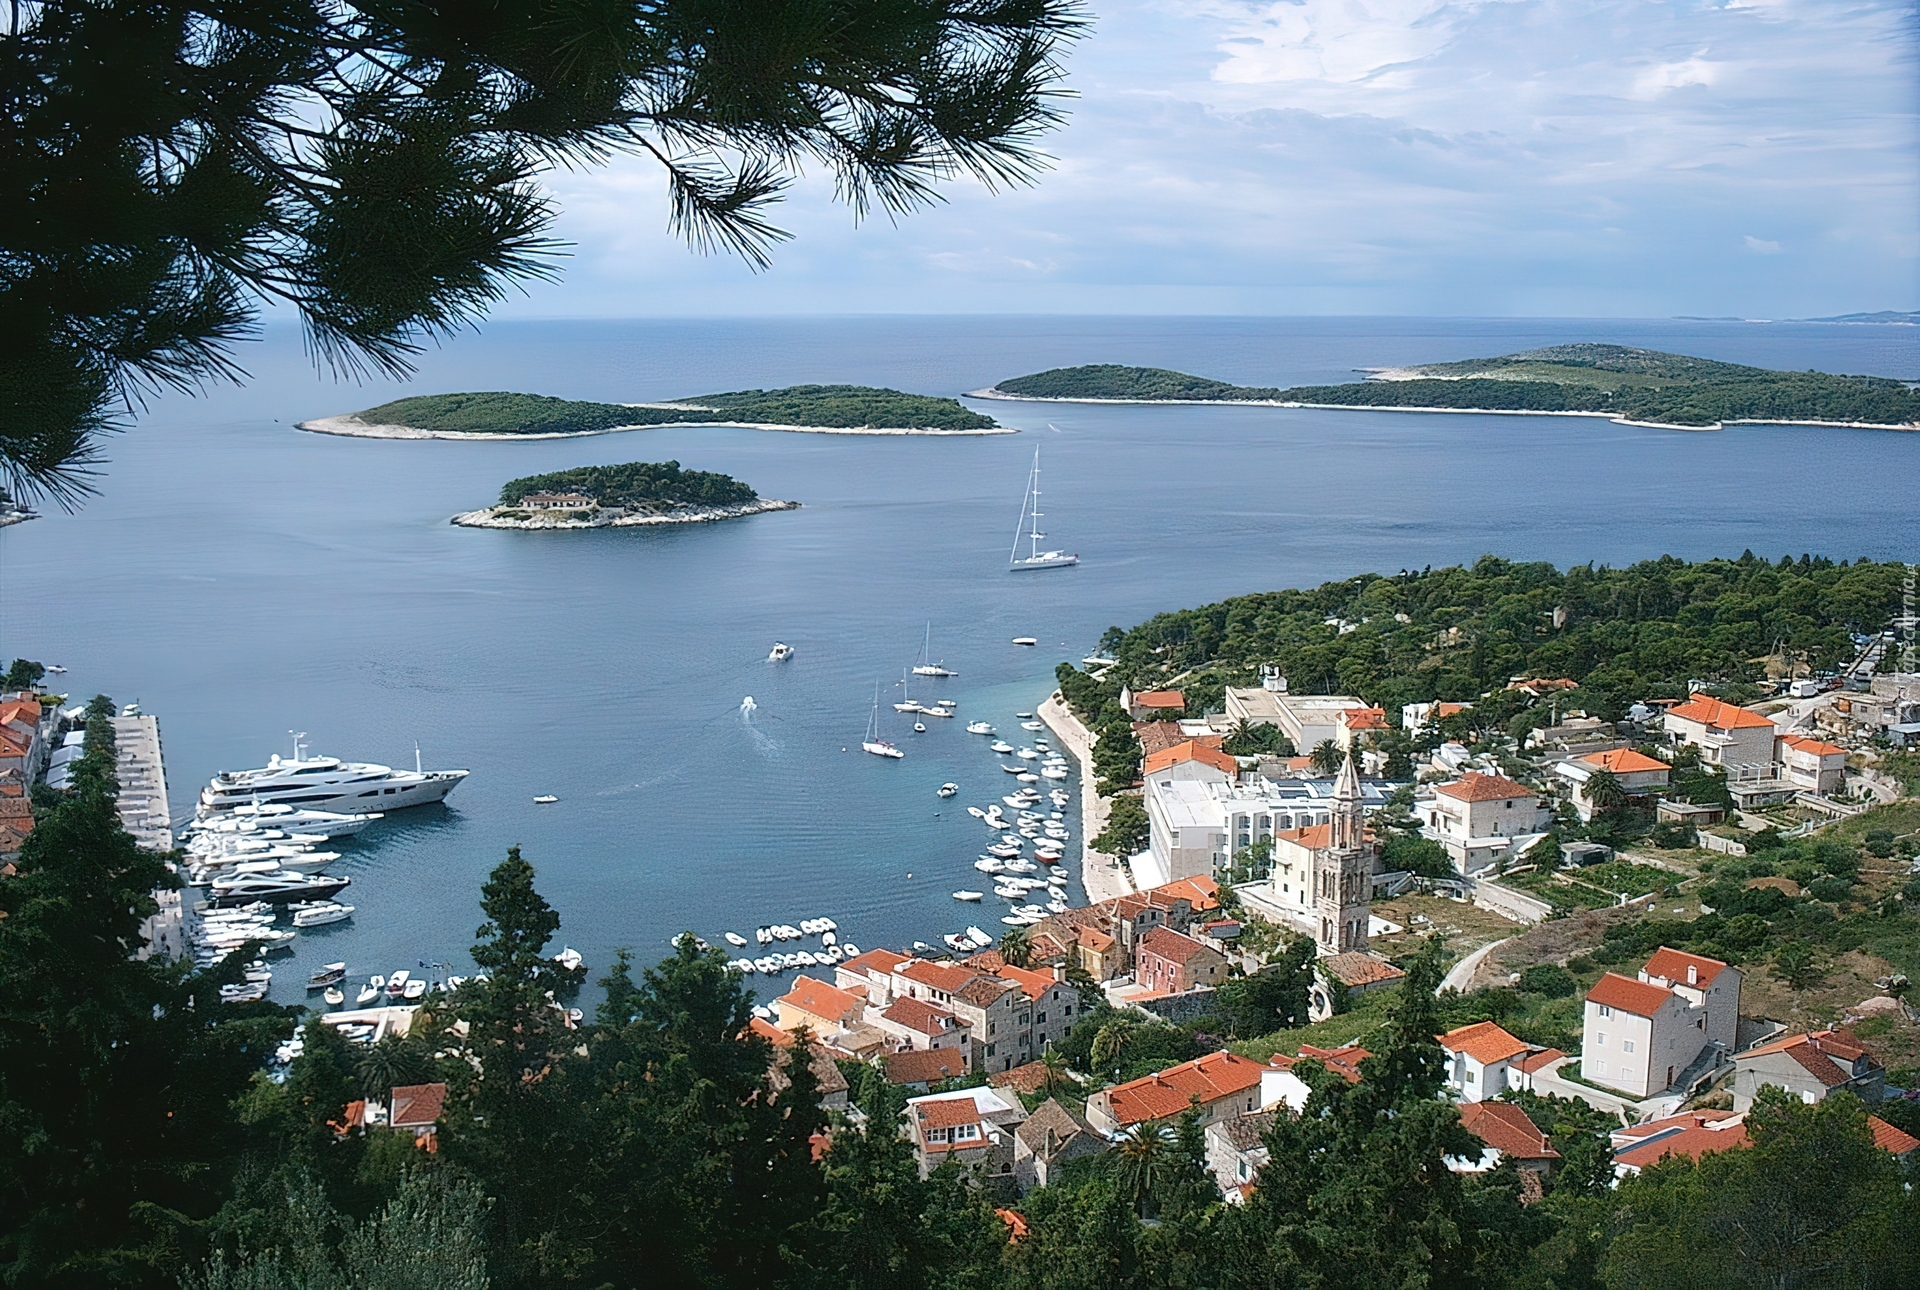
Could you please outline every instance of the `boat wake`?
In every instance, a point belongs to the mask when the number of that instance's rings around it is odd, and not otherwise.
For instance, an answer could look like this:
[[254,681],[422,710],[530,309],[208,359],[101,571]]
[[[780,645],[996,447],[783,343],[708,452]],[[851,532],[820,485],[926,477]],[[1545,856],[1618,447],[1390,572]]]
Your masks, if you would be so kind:
[[739,710],[742,724],[749,736],[755,750],[763,756],[771,758],[780,756],[783,746],[755,724],[753,715],[758,706],[750,695],[742,700]]

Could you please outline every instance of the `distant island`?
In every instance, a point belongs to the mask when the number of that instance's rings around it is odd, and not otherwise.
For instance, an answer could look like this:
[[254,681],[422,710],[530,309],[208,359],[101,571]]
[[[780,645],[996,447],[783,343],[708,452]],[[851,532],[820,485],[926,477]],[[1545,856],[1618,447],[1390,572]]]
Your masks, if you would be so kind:
[[1605,416],[1623,422],[1696,429],[1735,423],[1823,424],[1895,429],[1920,429],[1920,395],[1904,381],[1882,377],[1777,371],[1618,345],[1576,344],[1548,347],[1500,357],[1372,371],[1366,380],[1335,385],[1280,388],[1239,386],[1165,369],[1103,365],[1060,368],[1002,381],[978,397],[1107,402],[1245,403],[1448,412],[1550,413]]
[[1017,433],[987,416],[971,411],[956,400],[855,385],[801,385],[781,389],[732,391],[652,404],[622,404],[569,400],[524,393],[486,392],[410,396],[351,414],[300,422],[299,429],[323,433],[383,438],[493,439],[567,437],[677,424],[727,425],[814,433],[928,435]]
[[451,523],[469,527],[536,529],[578,529],[706,522],[799,507],[797,502],[760,498],[751,486],[722,473],[683,470],[677,461],[580,467],[514,479],[504,485],[496,505],[454,516]]

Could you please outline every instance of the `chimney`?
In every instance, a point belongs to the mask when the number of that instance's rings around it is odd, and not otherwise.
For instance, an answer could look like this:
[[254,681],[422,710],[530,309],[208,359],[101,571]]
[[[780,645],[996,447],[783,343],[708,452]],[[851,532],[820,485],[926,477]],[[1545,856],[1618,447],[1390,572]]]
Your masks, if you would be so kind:
[[1698,970],[1696,965],[1690,964],[1687,967],[1687,981],[1689,985],[1698,985]]

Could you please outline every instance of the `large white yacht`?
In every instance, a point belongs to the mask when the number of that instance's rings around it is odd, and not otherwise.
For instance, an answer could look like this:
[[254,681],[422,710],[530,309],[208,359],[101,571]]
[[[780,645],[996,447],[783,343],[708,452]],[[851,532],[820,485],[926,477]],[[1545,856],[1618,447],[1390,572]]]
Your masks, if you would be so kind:
[[303,757],[304,747],[296,736],[292,760],[273,755],[267,767],[217,774],[199,796],[200,813],[207,815],[259,804],[276,804],[316,811],[355,813],[383,812],[440,801],[469,774],[469,770],[407,771],[376,764],[345,762],[333,757]]

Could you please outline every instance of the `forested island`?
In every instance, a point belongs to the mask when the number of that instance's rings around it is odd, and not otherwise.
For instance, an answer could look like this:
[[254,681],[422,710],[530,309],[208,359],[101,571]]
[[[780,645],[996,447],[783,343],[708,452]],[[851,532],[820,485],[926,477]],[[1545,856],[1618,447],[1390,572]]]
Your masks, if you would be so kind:
[[1362,382],[1284,388],[1240,386],[1159,368],[1095,365],[1055,369],[1002,381],[982,396],[1076,401],[1265,403],[1304,406],[1603,415],[1621,421],[1699,428],[1742,422],[1836,424],[1911,429],[1920,426],[1920,395],[1905,381],[1884,377],[1779,371],[1618,345],[1576,344],[1548,347],[1500,357],[1381,370]]
[[965,408],[957,400],[856,385],[802,385],[770,390],[746,390],[703,395],[657,404],[623,404],[570,400],[525,393],[487,392],[410,396],[351,414],[302,422],[300,429],[364,437],[405,438],[498,438],[575,436],[675,424],[726,424],[768,429],[855,434],[969,434],[1014,433],[991,418]]
[[455,516],[451,522],[466,527],[519,528],[595,528],[705,522],[798,507],[800,503],[761,498],[751,486],[722,473],[683,470],[677,461],[588,466],[518,478],[503,486],[496,505]]

